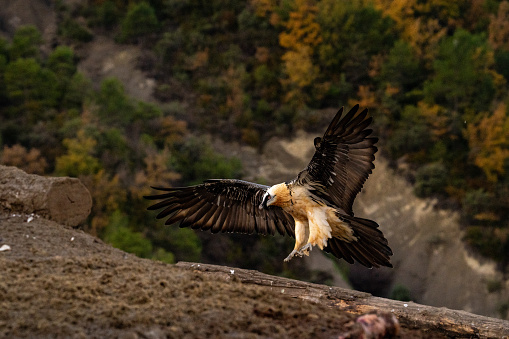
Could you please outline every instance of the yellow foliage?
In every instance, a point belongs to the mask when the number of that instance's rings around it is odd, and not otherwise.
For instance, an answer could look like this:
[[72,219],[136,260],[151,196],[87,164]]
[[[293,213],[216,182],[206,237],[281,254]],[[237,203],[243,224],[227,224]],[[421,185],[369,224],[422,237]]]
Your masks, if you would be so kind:
[[429,62],[433,60],[437,51],[438,42],[447,32],[447,27],[441,26],[438,18],[430,13],[436,13],[437,11],[445,17],[449,17],[448,13],[457,15],[456,10],[459,2],[464,0],[448,1],[444,1],[440,0],[424,2],[415,0],[374,0],[375,7],[394,20],[403,40],[407,41],[414,49],[420,58],[422,58]]
[[496,15],[492,15],[490,19],[489,29],[489,40],[494,49],[503,48],[501,49],[509,50],[509,1],[504,1],[499,4],[498,11]]
[[379,9],[386,15],[391,17],[395,22],[398,28],[402,31],[406,29],[410,21],[414,20],[418,17],[427,18],[435,18],[438,20],[444,21],[446,26],[453,26],[456,24],[456,20],[462,15],[461,8],[467,2],[472,0],[429,0],[425,1],[417,0],[374,0],[375,8]]
[[259,62],[263,64],[267,63],[270,57],[270,52],[268,48],[266,47],[257,47],[256,50],[255,57],[257,60]]
[[127,195],[125,189],[121,186],[118,174],[111,177],[102,169],[93,175],[80,176],[80,179],[88,189],[90,192],[93,200],[91,228],[88,232],[94,235],[96,235],[108,225],[109,221],[109,215],[124,206],[127,200]]
[[[491,76],[496,92],[496,93],[495,97],[499,98],[504,96],[506,92],[506,80],[504,76],[500,74],[496,71],[492,69],[487,69],[486,72],[487,73]],[[492,53],[494,52],[489,52]]]
[[357,95],[359,98],[359,100],[349,100],[349,104],[352,106],[358,103],[360,107],[367,108],[374,108],[378,106],[377,102],[377,98],[374,92],[370,90],[370,86],[360,85],[358,90]]
[[246,75],[246,70],[242,67],[235,67],[231,65],[221,77],[221,79],[225,84],[230,92],[227,95],[226,101],[225,108],[228,113],[235,121],[239,121],[245,112],[246,110],[246,103],[243,82]]
[[308,96],[299,89],[294,88],[288,90],[284,97],[284,102],[291,102],[294,107],[299,107],[304,106]]
[[389,97],[391,97],[399,93],[401,90],[399,87],[391,85],[389,82],[386,86],[385,90],[385,94]]
[[272,26],[277,26],[281,23],[281,19],[278,13],[275,12],[275,10],[278,5],[278,0],[251,0],[249,5],[253,6],[256,15],[260,17],[265,17],[269,16],[269,21]]
[[254,8],[257,16],[263,17],[267,16],[268,13],[272,13],[274,10],[276,6],[276,0],[251,0],[250,3]]
[[314,65],[310,53],[310,48],[306,46],[302,46],[301,48],[288,51],[282,56],[284,63],[285,71],[289,78],[289,82],[300,88],[310,85],[319,76],[319,70],[318,66]]
[[[461,8],[467,1],[469,2],[471,0],[429,0],[425,1],[418,1],[418,8],[419,12],[424,13],[428,15],[432,14],[436,15],[439,19],[447,18],[448,21],[454,20],[461,15]],[[452,22],[448,22],[449,26]]]
[[297,0],[296,3],[297,10],[290,13],[289,21],[285,24],[287,31],[280,34],[279,38],[280,44],[282,47],[294,49],[299,49],[303,47],[316,47],[322,40],[320,33],[320,26],[316,21],[316,14],[318,10],[317,6],[310,5],[304,0]]
[[431,62],[435,57],[438,50],[438,45],[443,36],[445,36],[447,32],[447,28],[440,25],[438,19],[430,19],[424,20],[418,19],[410,22],[403,34],[405,40],[409,42],[413,48],[417,51],[418,56],[424,59],[428,62]]
[[189,58],[186,68],[189,70],[193,71],[198,69],[207,65],[209,58],[209,49],[207,48],[202,51],[199,51]]
[[313,94],[316,99],[319,100],[323,99],[323,98],[330,89],[331,87],[331,83],[330,81],[327,81],[323,82],[315,82],[313,86]]
[[414,16],[414,13],[416,4],[416,0],[375,0],[374,3],[376,8],[381,11],[386,15],[392,18],[395,22],[397,27],[402,31],[407,24],[407,19]]
[[184,136],[188,133],[187,128],[187,123],[182,120],[177,120],[171,116],[160,117],[159,123],[160,121],[160,128],[157,132],[157,136],[163,138],[166,144],[171,145],[182,140]]
[[171,183],[176,180],[180,179],[181,175],[168,169],[168,165],[170,157],[169,149],[165,148],[160,152],[153,152],[147,155],[144,160],[145,164],[145,169],[139,171],[135,174],[134,183],[129,189],[132,196],[141,200],[143,196],[148,195],[151,193],[150,185],[153,185],[163,187],[171,187]]
[[484,171],[488,180],[492,182],[496,182],[499,175],[505,174],[504,165],[509,156],[509,118],[505,104],[501,103],[495,110],[492,115],[483,117],[478,124],[469,124],[467,127],[467,132],[471,153],[470,155],[473,159],[475,164]]
[[474,215],[474,217],[475,219],[481,221],[488,221],[493,222],[500,221],[500,216],[496,214],[493,212],[484,212]]
[[41,153],[37,148],[33,148],[29,151],[24,147],[18,144],[11,147],[5,146],[3,150],[2,155],[0,158],[0,163],[3,163],[4,165],[17,167],[23,170],[28,173],[35,174],[44,174],[45,170],[48,165],[46,159],[42,157]]
[[[286,30],[279,35],[279,44],[288,50],[282,57],[285,72],[289,78],[282,83],[290,88],[288,94],[293,93],[299,95],[294,87],[301,89],[312,84],[319,75],[319,67],[313,63],[314,48],[322,42],[320,25],[316,21],[317,6],[306,0],[296,0],[295,5],[295,10],[290,12],[288,21],[285,23]],[[289,96],[294,98],[293,94]]]
[[384,62],[384,57],[381,55],[375,55],[371,58],[369,66],[368,75],[372,78],[374,78],[380,74],[380,71],[382,66]]
[[281,22],[281,18],[280,15],[275,12],[273,12],[270,17],[270,19],[269,21],[272,26],[279,26]]
[[450,131],[450,126],[451,118],[448,111],[440,105],[435,104],[429,105],[421,101],[418,104],[418,106],[422,115],[430,126],[434,136],[434,140],[439,140],[444,137],[448,136],[448,133],[451,138],[455,138],[454,134],[449,133]]
[[97,173],[100,168],[99,161],[93,155],[94,150],[97,143],[95,139],[86,136],[84,130],[79,130],[76,137],[71,139],[67,138],[63,140],[63,144],[67,149],[67,153],[57,158],[56,163],[55,172],[60,175],[64,175],[77,177],[77,176]]

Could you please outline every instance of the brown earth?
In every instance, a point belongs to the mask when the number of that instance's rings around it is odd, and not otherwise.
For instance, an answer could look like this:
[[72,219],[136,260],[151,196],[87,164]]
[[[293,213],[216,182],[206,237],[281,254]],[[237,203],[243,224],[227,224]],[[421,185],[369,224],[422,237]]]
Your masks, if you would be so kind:
[[[218,276],[136,257],[116,249],[81,231],[33,215],[1,214],[0,219],[0,245],[10,245],[10,250],[0,251],[0,337],[16,338],[23,337],[39,338],[54,337],[98,338],[111,337],[134,338],[229,338],[265,338],[269,337],[288,338],[338,338],[340,334],[356,328],[355,316],[343,310],[315,302],[289,297],[261,286],[245,284],[233,278],[227,280]],[[442,337],[442,334],[419,330],[403,324],[400,333],[401,338]]]

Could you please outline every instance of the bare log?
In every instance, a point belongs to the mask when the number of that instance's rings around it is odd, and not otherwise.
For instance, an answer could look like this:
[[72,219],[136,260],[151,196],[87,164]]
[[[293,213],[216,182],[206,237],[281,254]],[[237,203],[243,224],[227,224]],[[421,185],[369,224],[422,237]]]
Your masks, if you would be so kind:
[[16,213],[35,214],[62,224],[70,226],[76,226],[84,222],[90,213],[92,205],[92,201],[91,196],[87,188],[83,185],[79,179],[67,177],[45,177],[37,175],[29,174],[15,167],[0,166],[0,211],[7,213]]
[[280,277],[273,276],[251,270],[204,264],[184,262],[180,262],[175,265],[187,269],[199,271],[216,276],[221,279],[239,281],[246,284],[253,284],[266,287],[272,290],[276,290],[285,295],[318,303],[325,303],[332,307],[336,307],[353,314],[363,314],[374,311],[389,312],[393,313],[402,324],[435,331],[440,330],[446,336],[472,338],[509,338],[509,321],[477,315],[468,312],[422,305],[412,302],[404,302],[372,296],[371,294],[343,288],[326,286]]

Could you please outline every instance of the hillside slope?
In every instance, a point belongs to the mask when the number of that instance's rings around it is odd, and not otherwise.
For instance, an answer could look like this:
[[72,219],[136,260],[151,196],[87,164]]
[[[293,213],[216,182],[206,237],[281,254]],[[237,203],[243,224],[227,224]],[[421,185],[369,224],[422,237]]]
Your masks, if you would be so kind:
[[[116,249],[85,233],[33,215],[1,214],[0,219],[0,245],[8,245],[11,250],[0,250],[0,269],[2,276],[0,283],[0,336],[12,338],[28,337],[39,338],[54,336],[88,338],[117,337],[142,338],[264,338],[276,336],[280,338],[335,338],[350,331],[357,331],[360,327],[348,307],[330,305],[343,305],[340,299],[323,302],[319,300],[293,298],[279,288],[255,285],[235,278],[235,269],[225,268],[233,278],[225,279],[223,274],[185,268],[136,257]],[[434,328],[425,327],[401,318],[400,338],[440,338],[445,335],[464,336],[464,332],[453,332],[446,330],[451,324]],[[489,337],[508,332],[506,322],[479,317],[479,323],[470,322],[477,316],[469,315],[469,332],[481,331],[481,337]],[[495,325],[495,333],[480,327],[486,321]],[[355,295],[360,292],[338,289],[337,295]],[[334,289],[323,285],[328,290]]]
[[[336,338],[355,317],[320,304],[287,297],[278,292],[255,286],[246,285],[233,279],[229,281],[197,271],[192,271],[154,261],[139,258],[116,249],[83,232],[71,229],[42,218],[19,215],[0,215],[0,243],[10,246],[11,250],[0,252],[0,269],[2,276],[0,283],[0,336],[12,338],[21,337],[50,337],[57,334],[63,337],[95,338],[104,337],[161,338],[165,337],[192,338],[234,337],[259,338],[275,336],[282,338]],[[424,337],[418,330],[402,329],[405,337]]]

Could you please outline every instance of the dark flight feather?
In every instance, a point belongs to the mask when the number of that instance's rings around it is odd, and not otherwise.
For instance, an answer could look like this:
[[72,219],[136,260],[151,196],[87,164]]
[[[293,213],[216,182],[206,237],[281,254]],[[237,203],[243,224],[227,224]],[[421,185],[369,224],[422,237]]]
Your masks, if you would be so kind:
[[373,162],[377,149],[374,145],[379,139],[375,137],[370,137],[372,130],[368,128],[372,120],[371,116],[367,119],[367,108],[357,114],[359,106],[355,105],[341,120],[343,108],[340,109],[328,127],[322,138],[315,138],[315,154],[305,170],[301,172],[293,182],[303,185],[307,184],[311,186],[322,186],[316,190],[316,195],[328,203],[340,208],[347,215],[353,216],[352,206],[355,198],[374,167]]
[[370,268],[383,266],[392,267],[389,257],[393,254],[391,249],[389,248],[388,243],[383,234],[378,228],[378,224],[372,220],[342,215],[338,215],[344,222],[348,223],[353,230],[353,234],[357,239],[356,241],[348,242],[343,241],[337,238],[328,239],[328,243],[324,250],[331,253],[339,258],[344,258],[347,262],[352,263],[354,259],[363,265]]
[[149,210],[165,209],[156,216],[160,219],[168,217],[166,224],[180,222],[180,227],[190,227],[205,230],[209,230],[213,233],[224,232],[251,233],[255,232],[266,235],[273,235],[277,232],[283,235],[287,234],[294,237],[294,219],[279,207],[275,206],[260,210],[258,206],[262,201],[263,196],[269,187],[240,180],[228,179],[212,179],[206,181],[202,184],[188,187],[164,188],[153,187],[154,189],[168,193],[145,196],[150,200],[163,200],[149,207]]

